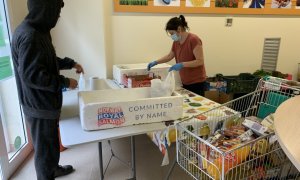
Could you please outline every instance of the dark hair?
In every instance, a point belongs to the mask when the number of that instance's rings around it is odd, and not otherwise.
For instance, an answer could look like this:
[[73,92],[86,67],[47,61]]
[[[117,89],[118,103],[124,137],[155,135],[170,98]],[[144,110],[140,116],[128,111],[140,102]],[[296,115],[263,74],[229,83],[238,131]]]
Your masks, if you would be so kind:
[[178,27],[181,27],[185,29],[186,30],[190,29],[189,28],[186,21],[184,16],[182,15],[178,16],[180,17],[174,17],[172,18],[167,22],[165,30],[167,31],[169,30],[173,30],[177,31]]

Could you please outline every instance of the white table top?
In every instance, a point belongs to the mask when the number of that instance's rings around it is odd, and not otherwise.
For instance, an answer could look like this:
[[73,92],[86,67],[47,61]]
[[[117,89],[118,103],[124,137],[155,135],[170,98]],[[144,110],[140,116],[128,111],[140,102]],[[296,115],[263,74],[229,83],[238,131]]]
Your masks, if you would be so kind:
[[81,126],[79,117],[72,117],[74,118],[69,118],[61,120],[60,125],[61,140],[63,145],[66,147],[87,143],[97,142],[101,141],[106,140],[116,139],[126,137],[142,134],[144,134],[148,132],[160,130],[164,129],[166,127],[164,123],[160,123],[142,124],[131,126],[122,127],[109,129],[93,131],[87,131],[83,130]]
[[300,96],[296,96],[282,103],[277,109],[275,113],[274,120],[274,124],[275,132],[278,138],[278,140],[282,148],[291,161],[300,172],[300,109],[299,111],[300,103]]
[[61,140],[62,144],[66,147],[87,143],[97,142],[110,139],[115,139],[120,138],[127,137],[140,134],[144,134],[148,132],[160,130],[166,128],[165,123],[161,122],[157,123],[145,124],[123,127],[102,130],[92,131],[86,131],[82,129],[79,117],[79,110],[77,90],[68,91],[63,93],[64,97],[60,123],[60,130]]

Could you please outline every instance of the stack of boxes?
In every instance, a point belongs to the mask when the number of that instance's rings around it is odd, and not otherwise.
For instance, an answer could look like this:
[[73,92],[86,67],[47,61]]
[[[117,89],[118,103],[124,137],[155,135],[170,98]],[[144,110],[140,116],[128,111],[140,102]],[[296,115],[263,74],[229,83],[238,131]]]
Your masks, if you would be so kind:
[[213,101],[217,102],[221,104],[225,103],[233,99],[233,94],[228,94],[226,93],[227,87],[227,83],[226,81],[218,80],[217,78],[213,78],[209,77],[211,78],[207,78],[207,91],[205,91],[205,97]]

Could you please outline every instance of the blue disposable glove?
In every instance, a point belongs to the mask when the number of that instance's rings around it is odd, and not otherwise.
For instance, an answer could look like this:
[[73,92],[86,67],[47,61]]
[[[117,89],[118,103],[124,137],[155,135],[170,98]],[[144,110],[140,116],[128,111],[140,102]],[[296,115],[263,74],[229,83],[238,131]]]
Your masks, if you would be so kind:
[[181,70],[183,68],[183,64],[182,63],[178,63],[174,65],[169,69],[169,72],[174,70],[177,71]]
[[151,68],[158,64],[157,61],[153,61],[149,63],[147,67],[147,69],[149,72]]

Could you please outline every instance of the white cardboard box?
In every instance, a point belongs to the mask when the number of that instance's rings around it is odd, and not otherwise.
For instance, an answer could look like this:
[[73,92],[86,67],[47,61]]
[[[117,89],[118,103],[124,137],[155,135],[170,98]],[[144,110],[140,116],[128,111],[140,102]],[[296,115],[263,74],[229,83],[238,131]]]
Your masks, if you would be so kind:
[[[137,75],[145,75],[149,73],[147,70],[147,63],[142,63],[138,64],[125,64],[113,65],[113,78],[118,82],[116,83],[122,84],[122,79],[124,74],[128,75],[126,76]],[[150,72],[155,73],[153,74],[161,76],[162,81],[163,80],[167,77],[168,71],[171,66],[169,64],[163,63],[164,64],[159,64],[151,68]]]
[[150,88],[146,87],[144,88],[122,89],[117,89],[93,91],[87,91],[79,92],[79,106],[81,125],[84,130],[91,130],[104,129],[125,126],[144,123],[161,122],[171,120],[175,120],[182,117],[183,110],[182,106],[183,102],[183,97],[180,95],[176,95],[168,97],[150,98]]

